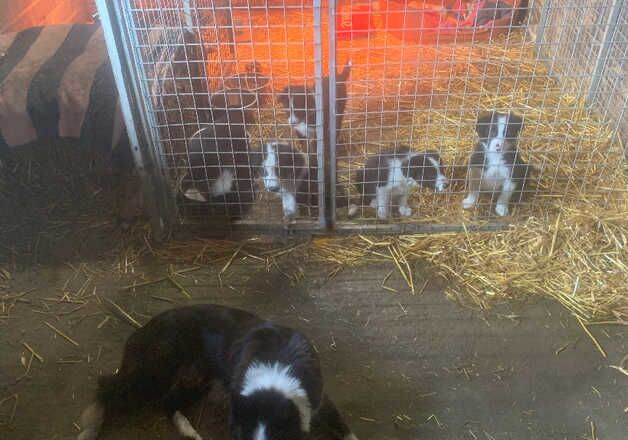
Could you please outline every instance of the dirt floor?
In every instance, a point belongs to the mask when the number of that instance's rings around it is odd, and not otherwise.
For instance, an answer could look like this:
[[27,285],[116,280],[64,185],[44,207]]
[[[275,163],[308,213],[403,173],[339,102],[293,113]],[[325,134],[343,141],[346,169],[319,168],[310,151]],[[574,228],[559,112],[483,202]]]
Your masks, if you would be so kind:
[[[330,279],[328,267],[303,263],[271,270],[237,262],[220,276],[224,262],[178,276],[175,283],[168,280],[125,291],[123,286],[166,276],[171,268],[162,261],[146,261],[127,274],[103,256],[83,263],[69,258],[62,264],[45,263],[6,274],[0,281],[3,306],[0,322],[0,439],[62,439],[75,437],[80,412],[93,396],[96,375],[116,369],[124,340],[134,330],[107,299],[111,300],[140,323],[164,309],[191,302],[212,302],[243,308],[303,330],[315,343],[321,357],[328,390],[359,439],[623,439],[628,429],[626,376],[608,365],[619,365],[627,350],[625,326],[590,327],[608,355],[605,360],[577,322],[557,304],[545,302],[505,306],[487,313],[474,312],[445,299],[440,282],[432,280],[421,295],[410,296],[401,277],[392,276],[387,285],[399,290],[396,294],[379,287],[390,268],[373,264],[341,272]],[[105,439],[178,438],[163,416],[149,412],[108,424]],[[206,402],[188,411],[206,439],[227,440],[224,405]],[[421,268],[424,280],[430,278],[429,268]]]

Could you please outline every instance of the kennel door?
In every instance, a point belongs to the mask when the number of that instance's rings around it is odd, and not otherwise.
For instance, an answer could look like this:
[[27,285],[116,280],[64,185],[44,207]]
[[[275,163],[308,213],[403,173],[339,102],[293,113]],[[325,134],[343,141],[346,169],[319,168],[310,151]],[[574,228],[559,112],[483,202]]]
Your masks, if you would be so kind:
[[[229,224],[282,227],[286,222],[316,229],[327,225],[325,205],[325,158],[323,144],[323,82],[322,9],[320,0],[311,3],[292,0],[263,1],[225,0],[117,0],[112,2],[99,1],[99,7],[111,12],[109,26],[123,36],[122,41],[115,41],[112,57],[119,57],[127,75],[123,87],[135,86],[129,95],[136,112],[131,118],[138,131],[146,133],[146,150],[154,165],[152,173],[163,178],[166,196],[175,202],[176,220],[185,223],[210,223],[229,220]],[[282,181],[279,187],[265,188],[263,176],[265,146],[270,143],[282,144],[294,155],[305,155],[308,159],[300,163],[287,157],[277,161],[276,175]],[[285,92],[295,87],[303,89],[306,95],[309,139],[304,139],[282,99]],[[293,195],[299,208],[290,217],[286,216],[286,194]]]

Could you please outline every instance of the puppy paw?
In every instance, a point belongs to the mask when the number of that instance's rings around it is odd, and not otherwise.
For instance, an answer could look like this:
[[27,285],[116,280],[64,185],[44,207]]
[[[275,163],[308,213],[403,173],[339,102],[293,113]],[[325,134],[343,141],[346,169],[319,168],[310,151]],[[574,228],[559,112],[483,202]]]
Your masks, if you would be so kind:
[[404,217],[408,217],[412,215],[412,209],[409,207],[400,206],[399,209],[399,214]]
[[473,208],[476,204],[477,200],[475,197],[469,196],[462,200],[462,205],[464,209],[468,209]]
[[377,218],[383,220],[388,218],[389,214],[388,213],[388,209],[385,207],[381,207],[381,206],[377,208]]
[[508,205],[506,204],[497,204],[495,207],[495,211],[497,215],[502,217],[507,216],[509,212]]

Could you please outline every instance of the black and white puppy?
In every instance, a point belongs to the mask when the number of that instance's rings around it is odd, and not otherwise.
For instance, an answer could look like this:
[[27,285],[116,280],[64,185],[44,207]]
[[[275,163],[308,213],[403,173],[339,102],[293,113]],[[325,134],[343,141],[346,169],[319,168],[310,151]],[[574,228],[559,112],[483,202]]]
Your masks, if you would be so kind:
[[[355,180],[356,186],[360,196],[360,206],[369,205],[377,210],[377,218],[384,219],[389,218],[391,205],[398,205],[398,211],[400,215],[406,217],[412,215],[412,210],[408,205],[408,199],[411,189],[419,187],[427,187],[439,192],[444,191],[448,186],[448,178],[444,175],[441,158],[437,152],[418,152],[412,151],[407,147],[401,147],[395,150],[384,151],[369,157],[364,167],[358,171]],[[354,215],[358,208],[354,205],[350,207],[349,215]]]
[[[316,106],[314,89],[305,85],[290,85],[282,91],[279,97],[281,103],[288,116],[288,123],[293,128],[300,138],[308,140],[316,140]],[[347,98],[347,89],[346,85],[351,69],[351,62],[349,61],[344,67],[341,73],[337,74],[336,83],[336,131],[341,129]],[[323,127],[324,133],[328,133],[329,119],[329,77],[323,77],[323,105],[324,123]]]
[[318,358],[312,344],[300,332],[261,319],[245,311],[216,305],[194,305],[172,309],[154,317],[144,326],[134,332],[127,340],[120,369],[113,375],[100,377],[96,401],[85,410],[82,417],[83,431],[78,435],[78,440],[91,440],[97,437],[105,418],[115,413],[124,414],[151,403],[159,403],[167,413],[182,436],[198,440],[202,438],[180,410],[201,399],[216,381],[225,386],[230,396],[230,429],[235,440],[297,440],[307,438],[312,426],[326,426],[337,440],[357,440],[347,427],[331,400],[324,394],[322,376]]
[[206,113],[208,122],[188,139],[187,146],[184,156],[186,168],[184,175],[180,177],[177,188],[184,197],[190,200],[203,203],[222,202],[229,204],[240,203],[243,207],[254,201],[253,186],[254,175],[251,160],[246,125],[252,123],[252,112],[242,107],[249,95],[244,92],[213,95],[212,103],[219,106]]
[[[285,220],[291,220],[298,214],[298,205],[306,205],[312,207],[317,206],[319,190],[318,185],[318,163],[317,156],[307,154],[298,150],[291,144],[276,141],[265,143],[261,165],[259,169],[265,190],[281,197]],[[347,192],[338,184],[336,190],[336,206],[340,207],[348,204]]]
[[[290,144],[274,142],[264,144],[263,159],[259,170],[262,178],[264,189],[269,192],[277,194],[281,199],[285,219],[289,220],[295,217],[298,211],[298,204],[315,202],[313,198],[314,194],[313,187],[316,183],[315,168],[311,170],[310,156],[296,149]],[[314,176],[314,182],[309,183]]]
[[469,161],[467,176],[467,186],[469,193],[462,203],[464,209],[470,209],[476,205],[481,193],[487,193],[492,196],[497,196],[495,211],[498,216],[506,216],[509,212],[509,205],[513,194],[522,192],[529,173],[532,167],[521,159],[517,148],[519,133],[523,126],[523,122],[521,117],[511,112],[507,113],[490,112],[480,114],[477,119],[476,128],[479,138],[479,142],[475,147]]
[[214,124],[203,128],[194,133],[188,141],[187,151],[184,160],[185,165],[184,172],[177,185],[179,191],[186,199],[196,202],[201,206],[210,206],[214,208],[224,208],[229,213],[239,215],[248,211],[254,203],[255,199],[254,187],[255,173],[255,165],[259,160],[255,152],[250,151],[245,125],[240,123],[226,123],[226,121],[219,121]]

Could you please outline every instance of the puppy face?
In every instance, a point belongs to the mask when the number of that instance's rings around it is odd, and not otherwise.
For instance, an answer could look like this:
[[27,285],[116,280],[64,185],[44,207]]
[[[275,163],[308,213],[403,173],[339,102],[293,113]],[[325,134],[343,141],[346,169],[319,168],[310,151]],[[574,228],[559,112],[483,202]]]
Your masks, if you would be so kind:
[[252,395],[245,397],[241,396],[232,400],[231,425],[232,436],[236,440],[303,440],[308,434],[302,431],[299,410],[295,404],[280,393],[273,390],[258,391]]
[[506,151],[511,151],[515,149],[519,133],[523,124],[521,117],[513,113],[504,114],[496,112],[482,114],[477,118],[476,129],[481,142],[486,152],[500,153]]
[[409,177],[413,179],[418,186],[427,187],[439,192],[444,191],[448,186],[448,179],[444,174],[440,156],[434,152],[428,152],[428,153],[416,155],[410,158],[409,165]]
[[297,129],[301,135],[306,136],[302,131],[307,130],[307,128],[315,126],[316,122],[316,104],[314,95],[311,90],[304,86],[292,86],[284,88],[280,96],[280,101],[285,110],[288,115],[288,123],[292,126],[296,128],[303,124],[302,130]]

